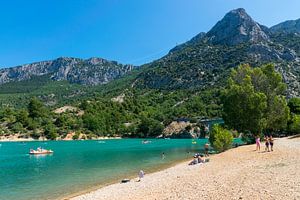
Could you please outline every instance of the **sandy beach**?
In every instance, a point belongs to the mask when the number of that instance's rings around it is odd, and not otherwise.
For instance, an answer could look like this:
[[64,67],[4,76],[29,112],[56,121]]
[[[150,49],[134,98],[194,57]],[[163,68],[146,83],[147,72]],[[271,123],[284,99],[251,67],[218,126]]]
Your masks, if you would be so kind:
[[203,164],[198,164],[190,167],[187,162],[181,163],[175,166],[161,171],[146,175],[140,183],[135,180],[124,184],[119,183],[104,187],[94,191],[72,198],[72,200],[112,200],[116,199],[120,200],[125,199],[133,200],[140,199],[154,200],[169,199],[169,200],[178,199],[247,199],[251,200],[260,199],[268,200],[279,199],[300,199],[300,137],[291,139],[287,138],[275,139],[274,152],[264,152],[264,144],[260,152],[255,151],[255,145],[242,146],[217,155],[211,156],[210,162]]

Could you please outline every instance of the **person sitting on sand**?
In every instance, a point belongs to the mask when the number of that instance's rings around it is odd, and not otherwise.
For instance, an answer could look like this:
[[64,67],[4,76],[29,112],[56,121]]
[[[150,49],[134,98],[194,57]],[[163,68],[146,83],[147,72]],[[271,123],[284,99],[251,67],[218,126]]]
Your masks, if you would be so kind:
[[272,136],[269,137],[269,142],[271,149],[272,152],[273,150],[274,140]]
[[188,164],[190,165],[194,165],[198,163],[198,160],[197,155],[195,155],[193,160]]
[[270,151],[269,146],[269,138],[267,135],[265,138],[265,144],[266,148],[265,146],[265,151],[269,151],[268,152]]
[[205,161],[204,156],[202,155],[198,155],[197,160],[198,158],[198,163],[204,163]]
[[259,135],[257,135],[255,140],[256,142],[256,152],[257,150],[260,151],[260,145],[261,147],[260,139]]

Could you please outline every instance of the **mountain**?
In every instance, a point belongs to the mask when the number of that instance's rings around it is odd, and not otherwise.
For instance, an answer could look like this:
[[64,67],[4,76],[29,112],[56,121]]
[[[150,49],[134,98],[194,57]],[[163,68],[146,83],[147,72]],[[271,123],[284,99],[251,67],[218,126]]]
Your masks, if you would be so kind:
[[285,81],[288,85],[288,96],[300,96],[300,37],[294,33],[292,37],[286,33],[276,33],[271,29],[256,22],[248,15],[244,9],[240,8],[227,13],[208,33],[201,33],[189,41],[174,48],[164,57],[151,63],[142,66],[143,71],[138,76],[135,82],[135,87],[141,88],[164,89],[202,89],[223,86],[232,68],[244,63],[254,66],[259,66],[270,62],[275,64],[277,71],[281,72]]
[[214,44],[237,45],[244,42],[251,42],[255,43],[260,42],[265,42],[269,41],[268,35],[262,30],[261,26],[252,19],[246,12],[243,8],[238,8],[240,9],[233,10],[226,14],[224,18],[215,25],[206,35],[209,41]]
[[94,85],[105,84],[115,79],[123,76],[134,68],[132,65],[123,65],[118,63],[114,61],[110,61],[100,58],[91,58],[86,60],[77,58],[62,57],[54,60],[38,62],[19,66],[10,68],[0,69],[0,84],[12,82],[29,80],[33,78],[33,77],[42,76],[45,78],[57,81],[67,81],[70,83],[76,83],[86,85]]
[[277,32],[292,33],[296,33],[300,34],[300,19],[296,19],[298,20],[289,20],[281,23],[277,25],[271,27],[270,30],[273,32]]
[[274,63],[288,86],[287,97],[300,96],[300,35],[297,31],[298,20],[288,23],[290,32],[281,31],[282,27],[286,27],[285,22],[270,28],[258,23],[250,17],[244,9],[240,8],[229,12],[206,33],[201,32],[190,40],[171,49],[167,55],[155,61],[139,67],[119,64],[114,61],[109,61],[99,58],[82,59],[76,58],[59,58],[55,60],[39,62],[0,70],[0,104],[19,103],[22,101],[25,106],[28,96],[38,96],[48,105],[61,105],[66,102],[81,100],[89,96],[102,95],[116,96],[121,95],[130,88],[148,91],[153,89],[168,91],[181,90],[192,91],[197,93],[210,91],[224,86],[231,70],[241,64],[249,64],[255,67],[268,63]]

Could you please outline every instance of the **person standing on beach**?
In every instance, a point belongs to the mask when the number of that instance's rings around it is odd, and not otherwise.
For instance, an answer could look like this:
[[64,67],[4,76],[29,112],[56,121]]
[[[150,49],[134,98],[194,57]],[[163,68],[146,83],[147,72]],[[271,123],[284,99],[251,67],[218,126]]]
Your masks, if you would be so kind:
[[261,147],[260,139],[259,135],[257,135],[255,140],[256,142],[256,152],[257,150],[260,151],[260,145]]
[[145,174],[143,170],[140,170],[138,174],[139,179],[138,182],[141,181],[141,180],[144,176]]
[[269,137],[269,142],[271,150],[272,152],[273,150],[274,140],[272,136]]
[[206,157],[209,157],[209,145],[207,142],[204,146],[205,154]]
[[266,145],[265,151],[269,151],[268,152],[270,151],[269,146],[270,142],[269,144],[269,138],[267,135],[265,138],[265,147]]

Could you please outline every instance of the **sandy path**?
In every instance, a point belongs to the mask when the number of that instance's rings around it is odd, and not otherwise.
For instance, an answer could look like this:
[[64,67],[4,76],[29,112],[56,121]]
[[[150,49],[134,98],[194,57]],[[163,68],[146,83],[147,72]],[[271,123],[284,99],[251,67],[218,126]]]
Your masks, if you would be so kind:
[[141,182],[132,182],[124,184],[114,184],[86,194],[74,198],[71,200],[98,200],[103,199],[112,200],[116,199],[120,200],[125,199],[145,199],[150,200],[155,199],[159,200],[164,199],[172,200],[177,199],[183,200],[188,199],[245,199],[253,200],[258,199],[270,200],[277,199],[300,199],[300,138],[292,139],[283,138],[275,141],[274,152],[254,152],[255,146],[245,146],[230,150],[224,153],[213,156],[210,162],[202,165],[188,166],[186,162],[162,171],[147,175]]

